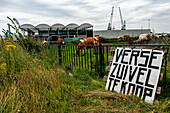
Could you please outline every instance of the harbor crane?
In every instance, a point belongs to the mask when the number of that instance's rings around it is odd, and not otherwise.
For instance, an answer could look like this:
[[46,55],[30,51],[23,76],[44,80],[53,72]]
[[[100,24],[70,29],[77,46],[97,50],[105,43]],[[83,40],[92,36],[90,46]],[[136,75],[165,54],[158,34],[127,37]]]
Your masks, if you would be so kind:
[[112,30],[112,23],[113,15],[114,7],[112,7],[112,10],[110,18],[108,25],[108,29],[106,30]]
[[126,30],[126,22],[125,19],[123,23],[123,17],[122,16],[120,6],[119,8],[120,15],[121,23],[121,30]]

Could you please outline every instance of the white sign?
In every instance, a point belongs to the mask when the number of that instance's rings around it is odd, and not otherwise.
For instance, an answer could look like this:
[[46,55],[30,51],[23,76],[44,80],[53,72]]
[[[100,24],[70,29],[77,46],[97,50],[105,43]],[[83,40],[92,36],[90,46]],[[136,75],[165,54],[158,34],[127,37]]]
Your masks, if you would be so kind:
[[111,91],[115,91],[119,93],[122,93],[126,95],[135,95],[141,98],[147,102],[151,104],[153,104],[154,99],[158,81],[160,73],[161,65],[162,63],[163,51],[147,49],[139,49],[121,48],[117,48],[115,52],[114,58],[111,67],[109,74],[109,75],[106,86],[106,90]]

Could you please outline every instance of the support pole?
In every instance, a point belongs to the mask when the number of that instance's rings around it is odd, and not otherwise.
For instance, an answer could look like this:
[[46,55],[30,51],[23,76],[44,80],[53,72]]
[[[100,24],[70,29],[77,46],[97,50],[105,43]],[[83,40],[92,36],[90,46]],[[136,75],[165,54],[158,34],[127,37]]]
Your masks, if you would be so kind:
[[102,56],[103,58],[102,51],[102,44],[99,44],[99,54],[100,66],[99,73],[100,77],[103,77],[102,68],[102,58],[103,60]]
[[58,48],[59,60],[59,64],[61,65],[62,64],[62,60],[61,51],[61,46],[62,45],[58,44]]

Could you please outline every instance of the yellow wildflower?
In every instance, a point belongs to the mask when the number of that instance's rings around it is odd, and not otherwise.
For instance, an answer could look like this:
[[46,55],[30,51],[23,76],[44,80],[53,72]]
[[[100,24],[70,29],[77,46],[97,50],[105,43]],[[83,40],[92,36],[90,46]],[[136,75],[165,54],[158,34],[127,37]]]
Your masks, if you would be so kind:
[[7,45],[6,48],[7,51],[11,50],[9,49],[12,48],[16,48],[16,46],[14,45]]
[[5,42],[5,45],[7,45],[11,44],[11,42]]
[[0,67],[0,68],[4,68],[2,67],[6,66],[6,63],[3,63]]
[[140,101],[140,103],[143,103],[143,101]]
[[17,111],[20,112],[20,110]]

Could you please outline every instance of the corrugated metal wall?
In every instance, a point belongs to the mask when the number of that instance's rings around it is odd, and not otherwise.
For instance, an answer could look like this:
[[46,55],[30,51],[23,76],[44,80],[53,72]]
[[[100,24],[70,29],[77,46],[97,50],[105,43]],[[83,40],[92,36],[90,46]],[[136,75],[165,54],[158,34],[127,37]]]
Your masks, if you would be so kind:
[[141,34],[145,33],[149,33],[150,35],[151,30],[149,29],[134,29],[130,30],[109,30],[111,31],[107,30],[95,31],[93,33],[94,38],[95,36],[104,37],[109,39],[113,38],[117,38],[118,36],[125,35],[130,35],[131,37],[135,36],[139,36]]

